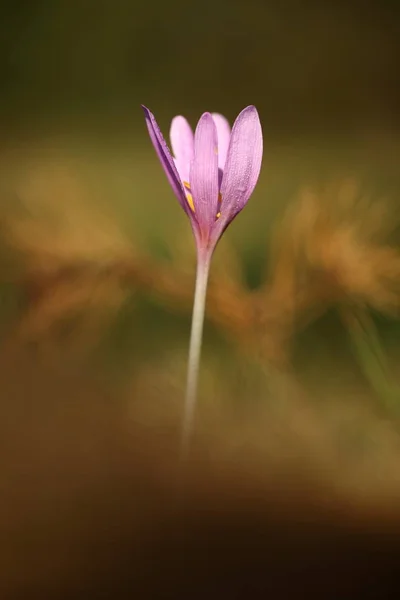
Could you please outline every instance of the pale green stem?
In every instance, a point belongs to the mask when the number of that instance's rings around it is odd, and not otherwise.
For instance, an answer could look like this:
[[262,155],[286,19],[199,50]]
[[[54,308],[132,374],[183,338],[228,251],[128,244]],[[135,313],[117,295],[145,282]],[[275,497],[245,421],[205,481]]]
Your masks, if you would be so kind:
[[193,430],[194,419],[197,397],[198,377],[201,353],[207,288],[210,265],[210,257],[199,252],[197,260],[197,268],[190,340],[188,362],[187,381],[182,429],[181,454],[183,461],[187,458],[188,452]]

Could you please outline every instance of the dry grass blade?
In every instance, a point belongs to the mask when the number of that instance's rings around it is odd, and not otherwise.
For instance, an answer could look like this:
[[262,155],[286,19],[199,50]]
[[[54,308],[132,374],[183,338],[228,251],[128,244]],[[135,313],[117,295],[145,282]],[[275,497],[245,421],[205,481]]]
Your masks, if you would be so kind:
[[97,325],[100,333],[123,303],[127,293],[119,276],[109,269],[110,264],[127,262],[135,254],[132,245],[113,216],[91,206],[90,193],[71,169],[61,165],[46,163],[45,167],[40,165],[32,170],[16,192],[21,204],[8,212],[3,219],[3,240],[22,265],[21,282],[25,291],[27,305],[19,323],[11,332],[11,337],[15,336],[14,342],[47,340],[52,337],[60,323],[84,316],[84,321],[79,328],[81,338],[86,325],[91,338]]
[[364,198],[356,186],[345,183],[336,187],[336,196],[339,201],[335,202],[335,188],[329,188],[320,196],[307,191],[300,196],[301,214],[303,218],[297,219],[297,226],[292,226],[292,233],[296,240],[299,252],[299,258],[305,262],[310,272],[324,274],[325,282],[330,284],[333,296],[339,295],[344,300],[375,308],[383,312],[392,313],[398,311],[400,296],[400,255],[398,249],[391,246],[387,241],[390,232],[398,224],[384,201],[378,200],[374,203]]
[[89,192],[72,170],[58,164],[39,167],[31,173],[15,192],[19,202],[19,210],[9,211],[3,219],[3,238],[17,252],[23,254],[25,269],[29,271],[47,273],[59,270],[63,266],[73,264],[78,261],[105,265],[114,261],[132,256],[132,243],[123,233],[121,226],[116,222],[115,215],[107,213],[98,206],[94,207]]
[[398,224],[387,204],[380,200],[372,202],[360,193],[359,187],[354,181],[342,181],[328,187],[320,193],[307,189],[302,190],[297,201],[288,210],[286,216],[273,235],[271,256],[272,274],[253,299],[254,313],[253,328],[258,335],[263,354],[267,360],[289,361],[290,343],[296,331],[318,317],[330,306],[345,303],[374,308],[384,313],[397,314],[400,300],[400,252],[388,244],[387,239]]

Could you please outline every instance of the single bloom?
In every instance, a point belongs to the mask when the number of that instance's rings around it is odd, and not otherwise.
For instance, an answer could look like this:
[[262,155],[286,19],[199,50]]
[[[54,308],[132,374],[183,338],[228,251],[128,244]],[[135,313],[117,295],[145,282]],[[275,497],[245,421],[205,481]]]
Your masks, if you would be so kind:
[[151,111],[143,106],[147,125],[150,137],[172,188],[181,205],[190,219],[198,250],[212,253],[223,232],[245,205],[251,196],[258,179],[261,167],[263,148],[262,130],[257,110],[254,106],[249,106],[240,112],[231,130],[228,120],[220,114],[205,112],[199,120],[194,134],[187,120],[181,116],[176,116],[172,121],[170,131],[172,154]]

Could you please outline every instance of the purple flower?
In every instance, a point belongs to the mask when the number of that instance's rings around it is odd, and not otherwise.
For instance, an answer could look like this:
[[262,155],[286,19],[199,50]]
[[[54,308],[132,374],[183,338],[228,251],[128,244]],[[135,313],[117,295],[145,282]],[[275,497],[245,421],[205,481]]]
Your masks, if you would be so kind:
[[181,116],[174,117],[171,124],[170,135],[173,157],[153,114],[143,105],[148,130],[155,149],[174,192],[190,220],[197,244],[198,250],[204,252],[210,256],[224,231],[246,204],[257,182],[261,167],[263,148],[262,129],[257,111],[254,106],[249,106],[240,113],[231,130],[228,122],[222,115],[205,113],[201,116],[194,134],[187,120]]

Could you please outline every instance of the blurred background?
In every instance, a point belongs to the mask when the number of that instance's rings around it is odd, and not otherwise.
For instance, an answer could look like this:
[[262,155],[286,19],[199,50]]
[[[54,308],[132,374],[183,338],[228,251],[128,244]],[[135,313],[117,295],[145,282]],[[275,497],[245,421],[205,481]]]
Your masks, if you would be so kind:
[[[70,585],[114,560],[126,538],[138,536],[138,522],[151,522],[160,507],[155,498],[173,498],[194,281],[195,253],[190,227],[165,178],[147,134],[140,103],[151,108],[167,138],[172,116],[184,114],[194,127],[203,111],[223,112],[231,122],[248,103],[257,105],[264,131],[264,161],[259,183],[248,205],[225,234],[214,257],[209,290],[194,449],[193,488],[210,499],[231,495],[241,507],[244,499],[233,483],[245,478],[249,498],[274,495],[267,503],[288,502],[289,521],[316,506],[299,508],[298,494],[354,520],[380,527],[385,514],[394,526],[400,490],[399,458],[400,356],[398,311],[400,300],[399,202],[400,180],[399,4],[394,0],[371,2],[269,0],[135,3],[128,0],[16,0],[3,3],[0,13],[0,424],[2,486],[0,497],[0,586],[3,598]],[[227,475],[215,493],[214,469]]]

